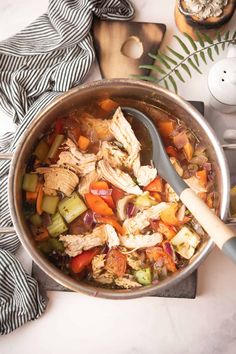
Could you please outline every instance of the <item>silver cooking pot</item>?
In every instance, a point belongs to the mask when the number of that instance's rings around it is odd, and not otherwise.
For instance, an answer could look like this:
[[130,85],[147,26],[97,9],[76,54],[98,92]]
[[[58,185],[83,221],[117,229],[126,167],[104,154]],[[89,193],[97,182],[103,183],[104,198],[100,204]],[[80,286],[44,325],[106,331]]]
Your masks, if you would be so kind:
[[[21,186],[26,164],[32,152],[38,138],[52,123],[62,113],[82,105],[91,100],[107,97],[118,97],[125,98],[129,105],[142,110],[154,120],[156,110],[152,107],[158,107],[185,122],[207,148],[209,156],[216,174],[217,188],[220,198],[220,217],[225,220],[228,212],[230,183],[228,168],[225,156],[215,134],[201,114],[190,104],[171,92],[155,85],[146,82],[124,79],[112,79],[93,82],[79,86],[63,94],[38,113],[34,120],[28,127],[23,135],[13,156],[9,174],[9,198],[11,215],[14,227],[23,245],[34,261],[46,274],[65,287],[75,291],[98,297],[116,299],[125,299],[153,295],[158,291],[164,290],[173,286],[193,272],[205,258],[213,247],[213,241],[208,238],[204,241],[186,268],[178,271],[158,284],[129,290],[108,289],[92,286],[81,281],[79,282],[69,276],[65,275],[44,257],[35,246],[32,235],[23,215]],[[10,232],[12,228],[7,228],[0,231],[1,232]],[[1,157],[11,158],[8,154]]]

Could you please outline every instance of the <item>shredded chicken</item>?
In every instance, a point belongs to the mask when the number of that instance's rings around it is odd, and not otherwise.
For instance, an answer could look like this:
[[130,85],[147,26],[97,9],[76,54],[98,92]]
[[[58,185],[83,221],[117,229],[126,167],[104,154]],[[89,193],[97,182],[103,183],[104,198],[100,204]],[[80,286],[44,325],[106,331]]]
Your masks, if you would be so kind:
[[161,202],[161,203],[144,210],[140,212],[134,217],[126,219],[123,224],[123,227],[127,234],[129,234],[134,235],[139,233],[144,229],[150,224],[150,220],[155,220],[159,218],[162,211],[167,208],[170,204],[165,202]]
[[110,130],[110,126],[111,122],[110,120],[95,118],[94,117],[87,114],[85,116],[81,117],[81,128],[83,132],[84,132],[86,136],[89,136],[92,142],[96,142],[100,140],[104,141],[108,141],[113,139],[113,135]]
[[45,186],[44,184],[43,189],[44,194],[51,196],[56,196],[57,195],[57,191],[56,190],[51,188],[45,187]]
[[133,131],[131,126],[127,120],[125,118],[122,112],[120,107],[118,107],[111,121],[110,130],[116,140],[120,142],[128,153],[128,158],[126,162],[126,166],[131,169],[133,168],[133,164],[139,155],[140,150],[141,148],[140,144]]
[[137,252],[133,251],[135,252],[129,253],[128,253],[126,257],[128,265],[133,269],[136,270],[138,270],[142,268],[142,262]]
[[80,152],[76,145],[74,143],[71,139],[67,139],[65,143],[66,147],[70,150],[63,151],[60,153],[59,158],[57,162],[57,165],[62,166],[66,166],[68,167],[78,174],[78,175],[83,176],[95,170],[96,162],[98,158],[97,155],[90,153],[84,153]]
[[101,145],[101,157],[102,157],[109,162],[109,164],[113,167],[122,167],[123,164],[124,166],[126,162],[128,157],[128,154],[119,149],[119,148],[115,143],[104,141]]
[[157,175],[157,169],[151,166],[141,166],[138,170],[136,175],[138,184],[142,186],[146,186],[155,179]]
[[114,275],[111,273],[107,271],[105,271],[105,272],[95,278],[96,281],[102,284],[112,284],[114,280]]
[[107,239],[109,249],[113,247],[119,246],[120,244],[120,240],[115,230],[112,226],[107,224],[106,226],[105,224],[106,228],[107,237],[108,241]]
[[92,261],[92,268],[93,278],[100,276],[100,275],[104,269],[105,263],[106,254],[99,254],[94,257]]
[[72,257],[73,257],[81,253],[82,253],[82,251],[90,249],[94,247],[104,245],[106,242],[108,238],[107,231],[107,226],[109,225],[102,225],[95,228],[92,233],[84,235],[62,235],[60,236],[60,240],[64,243],[65,249],[65,253]]
[[127,289],[139,287],[143,286],[134,280],[127,277],[120,277],[116,279],[115,278],[115,282],[117,286]]
[[133,180],[130,176],[130,175],[124,172],[117,168],[112,168],[110,164],[106,161],[105,160],[101,160],[98,162],[98,166],[101,174],[103,178],[118,188],[130,194],[133,194],[138,195],[142,194],[142,190],[140,188]]
[[165,188],[166,198],[168,202],[178,202],[180,198],[179,197],[171,186],[167,183],[166,182]]
[[162,242],[163,238],[162,234],[157,232],[152,234],[130,235],[120,236],[121,245],[122,245],[129,249],[136,249],[150,247],[154,246],[161,242]]
[[80,194],[80,195],[84,196],[87,193],[89,193],[90,184],[93,182],[97,182],[95,181],[99,180],[100,176],[97,170],[94,170],[82,177],[79,184],[78,190]]
[[70,196],[71,194],[75,189],[79,182],[79,179],[77,175],[73,172],[67,169],[60,167],[41,167],[36,169],[36,172],[44,175],[44,188],[52,193],[52,190],[59,191],[63,192],[66,196]]

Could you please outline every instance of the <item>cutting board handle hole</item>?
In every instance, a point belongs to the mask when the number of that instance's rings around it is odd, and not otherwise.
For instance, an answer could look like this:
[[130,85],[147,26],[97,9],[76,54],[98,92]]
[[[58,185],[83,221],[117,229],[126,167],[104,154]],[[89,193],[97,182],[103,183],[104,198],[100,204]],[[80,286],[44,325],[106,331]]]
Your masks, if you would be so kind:
[[129,36],[122,45],[121,48],[121,54],[125,56],[132,59],[139,59],[142,55],[144,51],[143,49],[143,45],[139,38],[136,36]]

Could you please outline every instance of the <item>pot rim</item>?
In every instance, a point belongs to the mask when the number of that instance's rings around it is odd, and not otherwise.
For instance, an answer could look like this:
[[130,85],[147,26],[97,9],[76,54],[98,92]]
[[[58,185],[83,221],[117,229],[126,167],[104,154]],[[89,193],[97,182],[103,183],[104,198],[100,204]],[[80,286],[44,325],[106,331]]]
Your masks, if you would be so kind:
[[55,99],[39,112],[27,128],[23,134],[14,153],[10,168],[9,177],[9,186],[8,193],[11,215],[14,226],[21,242],[28,253],[35,263],[49,276],[57,282],[67,288],[74,291],[97,297],[113,299],[129,299],[153,295],[170,287],[175,285],[188,276],[200,265],[213,248],[214,242],[210,239],[199,256],[194,259],[189,265],[157,284],[139,288],[125,290],[100,288],[81,282],[81,283],[65,274],[53,265],[34,247],[25,233],[23,226],[20,220],[14,196],[15,188],[15,176],[14,172],[16,167],[20,162],[20,155],[22,146],[27,144],[27,137],[29,130],[40,123],[41,117],[43,116],[61,101],[78,90],[80,91],[84,89],[100,87],[108,87],[111,85],[120,85],[137,86],[150,89],[169,98],[179,105],[185,110],[189,112],[197,122],[205,131],[217,155],[221,168],[222,179],[225,181],[222,187],[222,197],[220,211],[220,217],[224,220],[226,217],[229,204],[228,192],[230,187],[230,182],[228,166],[223,150],[214,132],[208,123],[196,108],[179,96],[161,87],[151,83],[132,79],[109,79],[95,81],[83,84],[71,89]]

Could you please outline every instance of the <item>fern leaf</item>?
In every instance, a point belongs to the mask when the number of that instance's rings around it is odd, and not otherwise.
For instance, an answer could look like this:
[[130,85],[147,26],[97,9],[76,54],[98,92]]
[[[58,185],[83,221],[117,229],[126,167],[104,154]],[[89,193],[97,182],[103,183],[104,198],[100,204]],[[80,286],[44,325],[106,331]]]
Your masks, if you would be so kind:
[[190,51],[189,50],[183,41],[176,35],[172,36],[175,38],[176,38],[176,39],[186,54],[190,54]]
[[166,68],[171,70],[171,67],[165,59],[163,58],[161,53],[157,55],[157,56],[159,60]]
[[235,38],[236,40],[236,30],[235,30],[232,36],[233,41]]
[[182,62],[181,66],[187,73],[191,79],[192,76],[191,73],[187,65],[183,63]]
[[217,44],[216,46],[215,44],[214,49],[217,55],[219,55],[219,50]]
[[174,89],[175,93],[177,93],[178,89],[177,91],[177,86],[175,81],[173,77],[170,75],[169,74],[169,79]]
[[174,71],[176,75],[179,79],[180,81],[185,82],[185,81],[182,76],[178,69],[174,70]]
[[167,80],[165,78],[164,83],[165,87],[168,91],[169,88]]
[[213,44],[213,41],[206,33],[202,32],[201,34],[207,43],[208,42],[209,44]]
[[195,33],[197,37],[197,39],[201,47],[204,48],[205,46],[204,42],[201,36],[200,32],[196,31]]
[[200,55],[205,64],[207,64],[206,57],[205,59],[205,54],[202,50],[200,53]]
[[197,45],[196,44],[190,35],[184,32],[183,33],[183,34],[189,41],[192,46],[193,50],[196,51],[197,49]]
[[[230,31],[228,30],[225,35],[224,37],[224,41],[226,41],[227,41],[229,37]],[[222,45],[222,49],[224,50],[225,48],[225,44],[227,43],[224,42]]]
[[138,67],[141,69],[147,69],[153,71],[161,73],[159,74],[163,74],[165,75],[166,73],[163,69],[156,65],[142,65]]
[[131,77],[141,80],[153,82],[158,82],[160,81],[156,78],[152,76],[140,75],[131,75]]
[[199,62],[198,57],[196,53],[195,52],[193,56],[195,61],[197,65],[198,66],[199,66]]
[[188,62],[198,73],[202,74],[202,73],[194,63],[191,58],[188,58]]
[[[173,59],[163,53],[160,53],[159,51],[159,55],[160,55],[167,61],[168,61],[174,65],[175,65],[179,64]],[[148,56],[156,60],[159,60],[158,55],[155,55],[151,53],[148,53]]]
[[217,32],[217,38],[218,42],[221,42],[221,33],[219,32]]
[[207,49],[207,53],[209,57],[211,60],[212,61],[214,61],[212,54],[212,51],[210,47]]
[[179,59],[182,60],[184,59],[184,56],[183,56],[168,46],[167,45],[168,50]]

